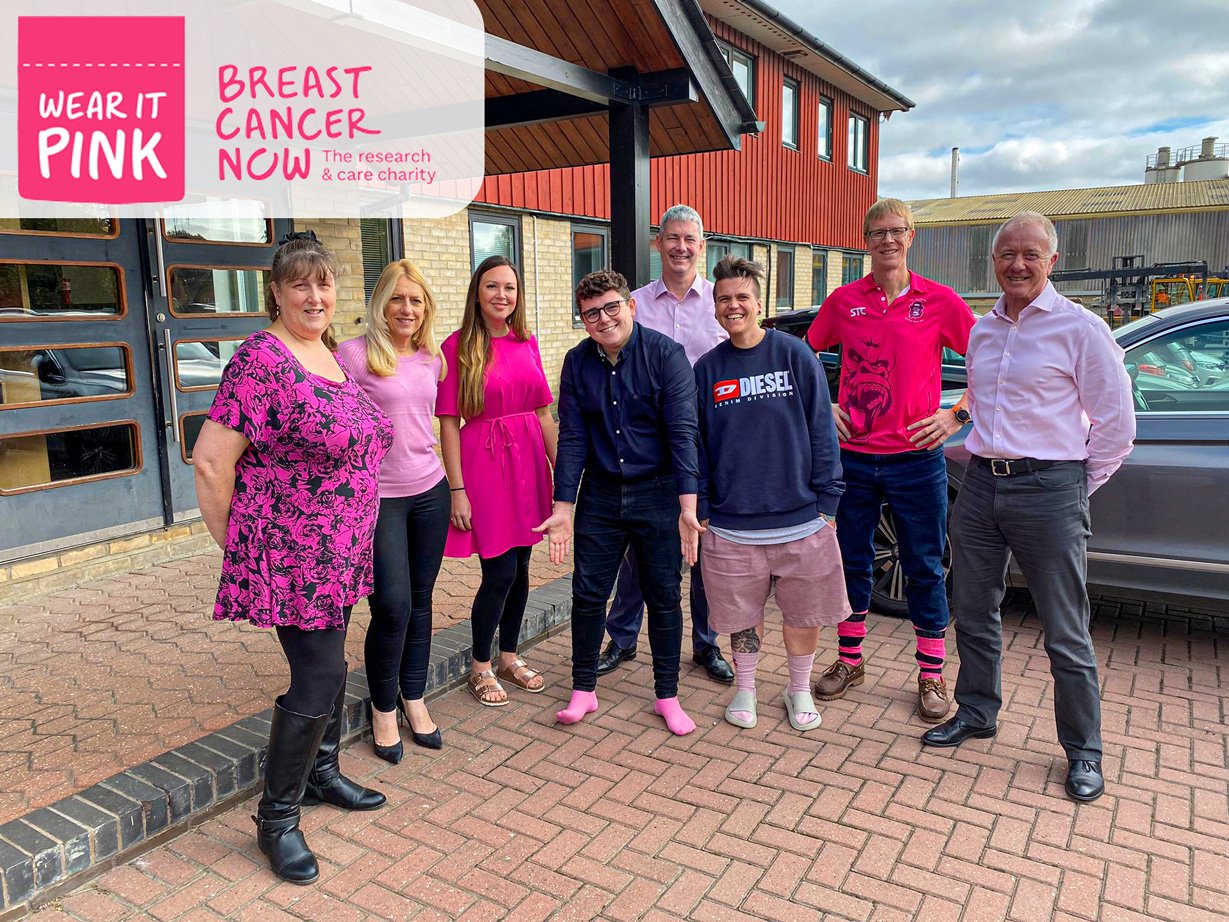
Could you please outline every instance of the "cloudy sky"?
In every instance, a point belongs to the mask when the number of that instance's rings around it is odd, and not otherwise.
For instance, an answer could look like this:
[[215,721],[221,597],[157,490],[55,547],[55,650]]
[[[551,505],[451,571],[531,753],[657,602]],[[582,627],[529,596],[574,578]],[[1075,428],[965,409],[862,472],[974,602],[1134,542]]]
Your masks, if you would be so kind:
[[1039,0],[1013,5],[962,0],[876,0],[867,4],[828,0],[766,0],[805,29],[915,102],[915,110],[895,114],[881,129],[880,194],[911,199],[948,196],[951,146],[961,148],[960,195],[1141,183],[1146,158],[1164,144],[1176,150],[1196,145],[1207,135],[1229,144],[1229,4],[1224,0]]

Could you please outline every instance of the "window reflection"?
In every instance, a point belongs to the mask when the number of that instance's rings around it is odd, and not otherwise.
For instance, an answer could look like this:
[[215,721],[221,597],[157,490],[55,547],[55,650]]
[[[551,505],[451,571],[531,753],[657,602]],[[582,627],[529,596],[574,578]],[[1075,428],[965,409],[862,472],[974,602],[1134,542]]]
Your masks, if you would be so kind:
[[270,226],[265,203],[247,200],[209,200],[168,206],[164,211],[163,229],[167,238],[174,242],[198,241],[203,242],[268,244],[271,240]]
[[115,236],[115,223],[109,218],[84,217],[80,218],[18,218],[2,217],[0,221],[0,232],[23,233],[41,233],[80,236]]
[[0,491],[18,491],[56,486],[75,481],[139,470],[138,429],[134,423],[119,423],[97,427],[24,435],[0,436]]
[[241,343],[243,339],[231,340],[181,341],[175,344],[175,359],[176,385],[181,390],[216,388],[220,382],[223,369]]
[[133,390],[125,349],[119,346],[57,346],[48,348],[32,347],[0,350],[0,408],[37,402],[61,401],[129,396]]
[[264,293],[268,278],[268,270],[246,269],[189,268],[179,267],[171,270],[171,309],[174,314],[256,314],[264,311]]
[[103,315],[119,315],[122,311],[119,274],[114,267],[95,266],[19,263],[0,264],[0,319],[28,319],[38,317],[65,319]]

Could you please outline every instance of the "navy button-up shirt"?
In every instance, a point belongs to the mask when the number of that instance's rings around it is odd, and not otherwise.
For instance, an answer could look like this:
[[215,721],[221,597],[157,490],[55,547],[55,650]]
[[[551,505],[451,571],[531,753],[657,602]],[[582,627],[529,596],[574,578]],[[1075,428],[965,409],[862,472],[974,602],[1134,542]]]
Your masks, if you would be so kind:
[[682,345],[637,323],[613,365],[600,346],[589,337],[568,352],[563,365],[559,395],[559,433],[554,496],[556,501],[575,502],[583,471],[633,481],[673,474],[681,496],[698,490],[697,411],[694,376]]

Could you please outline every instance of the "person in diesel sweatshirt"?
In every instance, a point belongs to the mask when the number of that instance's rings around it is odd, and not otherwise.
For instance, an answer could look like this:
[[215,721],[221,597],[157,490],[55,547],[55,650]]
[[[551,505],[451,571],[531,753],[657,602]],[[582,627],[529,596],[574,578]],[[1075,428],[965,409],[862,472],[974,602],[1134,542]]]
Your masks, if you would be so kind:
[[821,364],[803,342],[785,334],[760,328],[762,267],[744,258],[726,257],[714,269],[715,317],[731,338],[705,354],[694,367],[699,404],[700,475],[697,512],[702,527],[689,538],[699,541],[710,607],[710,623],[717,632],[730,635],[736,671],[735,693],[724,715],[729,723],[748,729],[757,725],[756,670],[764,631],[765,607],[774,583],[789,667],[789,682],[783,698],[790,725],[803,733],[819,727],[821,719],[809,688],[820,627],[843,621],[850,612],[833,521],[844,486],[828,387]]

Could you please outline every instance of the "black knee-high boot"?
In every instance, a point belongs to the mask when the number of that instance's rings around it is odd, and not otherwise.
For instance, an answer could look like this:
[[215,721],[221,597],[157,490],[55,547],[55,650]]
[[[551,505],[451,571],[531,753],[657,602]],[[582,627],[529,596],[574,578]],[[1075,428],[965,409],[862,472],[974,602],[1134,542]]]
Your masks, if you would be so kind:
[[303,715],[282,708],[280,696],[275,703],[265,766],[264,793],[254,817],[258,830],[258,847],[269,859],[272,870],[279,877],[295,884],[307,884],[319,877],[319,867],[299,828],[300,809],[313,761],[330,718],[328,714],[315,717]]
[[370,810],[382,806],[386,800],[385,794],[363,787],[341,775],[339,763],[342,715],[344,711],[346,682],[343,674],[343,680],[314,760],[303,801],[307,805],[326,803],[346,810]]

